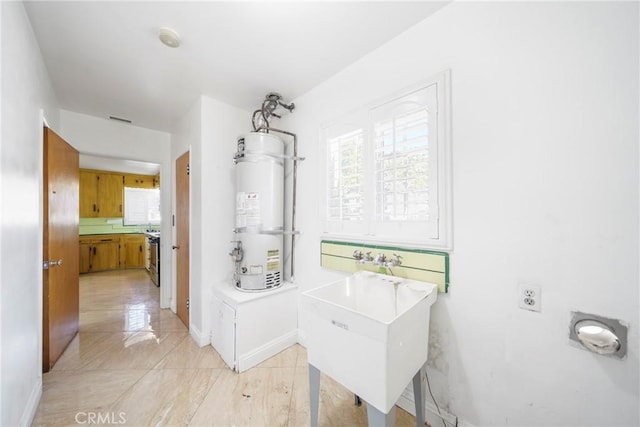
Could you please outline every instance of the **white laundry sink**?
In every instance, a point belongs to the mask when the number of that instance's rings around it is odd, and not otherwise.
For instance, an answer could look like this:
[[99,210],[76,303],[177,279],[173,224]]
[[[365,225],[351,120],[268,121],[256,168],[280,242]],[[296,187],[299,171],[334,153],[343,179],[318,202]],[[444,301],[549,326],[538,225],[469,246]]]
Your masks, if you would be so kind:
[[302,293],[302,307],[308,314],[307,348],[309,364],[335,379],[384,414],[389,413],[406,387],[427,360],[429,331],[430,307],[437,299],[437,285],[386,275],[367,272],[358,272],[347,278]]

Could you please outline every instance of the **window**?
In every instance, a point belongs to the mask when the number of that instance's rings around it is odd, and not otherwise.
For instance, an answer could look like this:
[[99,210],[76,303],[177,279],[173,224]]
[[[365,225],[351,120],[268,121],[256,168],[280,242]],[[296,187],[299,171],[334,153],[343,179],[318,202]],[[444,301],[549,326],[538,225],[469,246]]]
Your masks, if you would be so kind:
[[160,215],[160,190],[157,188],[151,189],[124,187],[124,206],[125,208],[123,225],[159,225],[161,220]]
[[352,238],[356,236],[365,240],[395,243],[399,242],[444,249],[451,248],[449,178],[449,155],[447,106],[448,96],[448,73],[443,73],[431,81],[357,111],[341,120],[322,128],[325,151],[325,200],[324,233],[339,237]]

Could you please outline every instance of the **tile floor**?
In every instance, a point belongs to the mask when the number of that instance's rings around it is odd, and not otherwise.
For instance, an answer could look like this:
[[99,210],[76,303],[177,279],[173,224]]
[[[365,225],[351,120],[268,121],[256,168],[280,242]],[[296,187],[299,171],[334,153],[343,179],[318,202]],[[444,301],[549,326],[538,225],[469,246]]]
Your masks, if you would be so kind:
[[[159,307],[159,289],[152,284],[144,270],[121,270],[80,276],[80,331],[51,371],[43,376],[43,393],[33,424],[40,426],[105,425],[145,426],[149,425],[202,426],[309,426],[308,374],[305,349],[298,344],[242,374],[238,374],[229,369],[211,346],[199,348],[190,337],[186,328],[174,314]],[[353,405],[353,394],[324,374],[321,379],[320,426],[366,426],[366,408]],[[397,407],[396,426],[415,426],[415,417]]]

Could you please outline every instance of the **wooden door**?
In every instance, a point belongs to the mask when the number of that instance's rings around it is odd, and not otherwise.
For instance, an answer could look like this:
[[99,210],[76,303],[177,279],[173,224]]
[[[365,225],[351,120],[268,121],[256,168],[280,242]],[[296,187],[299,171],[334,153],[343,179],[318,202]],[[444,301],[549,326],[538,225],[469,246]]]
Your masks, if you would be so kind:
[[124,175],[108,174],[100,174],[99,176],[98,197],[99,217],[116,218],[123,217],[123,185]]
[[189,230],[190,214],[189,205],[190,201],[189,196],[189,152],[187,152],[176,160],[176,214],[175,218],[176,234],[176,243],[173,247],[176,251],[176,273],[177,315],[186,326],[189,327],[189,275],[190,271],[189,258]]
[[79,152],[49,129],[44,128],[44,172],[43,181],[44,185],[43,210],[43,259],[49,263],[49,267],[43,271],[43,372],[49,371],[78,331],[79,323]]

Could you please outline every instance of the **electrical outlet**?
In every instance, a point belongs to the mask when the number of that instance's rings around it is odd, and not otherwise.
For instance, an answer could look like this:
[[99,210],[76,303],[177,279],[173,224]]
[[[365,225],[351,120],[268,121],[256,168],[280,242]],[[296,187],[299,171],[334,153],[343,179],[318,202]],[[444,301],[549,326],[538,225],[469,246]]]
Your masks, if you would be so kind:
[[519,285],[518,301],[519,307],[523,309],[539,312],[541,311],[541,290],[540,286],[524,284]]

